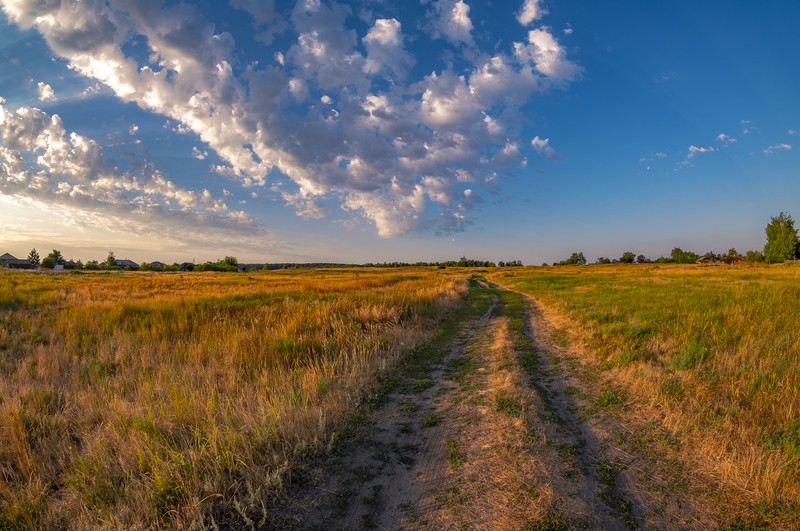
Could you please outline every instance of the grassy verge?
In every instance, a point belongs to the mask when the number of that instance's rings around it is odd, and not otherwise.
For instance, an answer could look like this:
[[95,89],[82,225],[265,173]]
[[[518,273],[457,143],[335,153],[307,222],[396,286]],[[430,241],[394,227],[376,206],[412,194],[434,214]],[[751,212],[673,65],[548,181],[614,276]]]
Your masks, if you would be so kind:
[[[800,346],[800,327],[796,318],[800,292],[800,267],[735,267],[655,266],[534,268],[514,271],[497,270],[489,279],[528,294],[564,317],[564,326],[587,343],[596,357],[592,362],[628,389],[629,396],[661,410],[666,427],[681,438],[726,484],[748,494],[756,506],[770,506],[773,523],[796,519],[800,502],[800,432],[797,419],[800,414],[800,364],[796,363]],[[599,397],[599,405],[617,408],[621,397],[609,394]]]
[[284,484],[305,454],[324,448],[377,386],[379,376],[410,350],[422,356],[443,318],[457,309],[468,287],[463,275],[415,267],[401,271],[333,270],[239,274],[66,274],[62,275],[0,272],[0,528],[139,527],[184,527],[219,524],[238,526],[258,525],[269,510],[264,501],[281,494]]

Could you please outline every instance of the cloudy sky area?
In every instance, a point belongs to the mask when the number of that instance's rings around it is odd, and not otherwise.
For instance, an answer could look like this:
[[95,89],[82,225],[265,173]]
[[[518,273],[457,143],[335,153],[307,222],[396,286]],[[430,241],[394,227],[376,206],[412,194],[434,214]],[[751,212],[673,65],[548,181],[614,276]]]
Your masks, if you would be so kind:
[[676,246],[697,251],[762,248],[768,217],[785,210],[800,218],[800,34],[800,2],[784,1],[569,2],[561,0],[280,1],[246,0],[183,2],[129,0],[77,1],[0,0],[0,250],[24,257],[33,246],[43,255],[57,247],[69,258],[104,259],[109,250],[133,260],[203,261],[233,254],[243,261],[327,261],[342,262],[448,260],[464,255],[479,259],[551,262],[582,250],[590,261],[630,250],[655,258]]

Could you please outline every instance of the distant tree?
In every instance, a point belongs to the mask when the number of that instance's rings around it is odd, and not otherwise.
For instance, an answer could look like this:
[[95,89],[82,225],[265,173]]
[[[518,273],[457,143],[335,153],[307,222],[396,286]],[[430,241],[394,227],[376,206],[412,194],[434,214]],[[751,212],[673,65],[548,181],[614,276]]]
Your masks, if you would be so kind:
[[41,262],[41,266],[44,268],[53,269],[57,265],[65,265],[66,261],[60,251],[54,249],[51,253],[46,256]]
[[596,259],[596,264],[610,264],[611,262],[611,260],[605,257],[600,257]]
[[627,251],[620,257],[619,262],[621,263],[625,263],[630,264],[634,263],[636,257],[635,253],[634,253],[630,251]]
[[749,263],[760,263],[766,261],[764,254],[762,252],[753,250],[748,250],[744,257],[745,261]]
[[722,261],[727,264],[731,264],[736,262],[743,257],[741,256],[735,248],[730,248],[726,254],[722,256]]
[[636,263],[650,263],[650,261],[647,257],[642,254],[639,254],[636,259]]
[[104,268],[109,270],[114,268],[117,266],[117,262],[113,251],[109,251],[109,253],[104,263]]
[[85,266],[84,266],[83,262],[80,259],[75,262],[75,266],[74,268],[78,270],[83,270]]
[[678,247],[676,247],[671,250],[670,258],[674,263],[689,264],[694,263],[699,259],[699,255],[691,251],[685,251]]
[[586,265],[586,260],[582,252],[573,252],[570,257],[563,262],[564,265]]
[[30,252],[27,258],[27,259],[33,266],[37,267],[39,266],[41,262],[40,257],[38,253],[34,247]]
[[505,267],[505,265],[506,265],[504,261],[499,261],[498,264],[499,267]]
[[101,268],[99,263],[95,260],[91,260],[86,262],[85,266],[84,266],[86,270],[98,270]]
[[226,257],[215,262],[208,262],[194,266],[193,271],[207,271],[230,272],[238,272],[238,261],[235,257],[227,256]]
[[797,257],[800,250],[797,231],[794,226],[794,221],[789,214],[782,212],[778,216],[772,217],[770,222],[765,229],[767,240],[764,249],[765,258],[768,263],[779,263],[789,259],[793,259]]

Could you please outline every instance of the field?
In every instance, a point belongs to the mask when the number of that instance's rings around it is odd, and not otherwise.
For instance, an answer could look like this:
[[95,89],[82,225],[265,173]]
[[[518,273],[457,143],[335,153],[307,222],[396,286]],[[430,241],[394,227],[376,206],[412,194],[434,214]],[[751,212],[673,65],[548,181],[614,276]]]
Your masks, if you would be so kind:
[[200,274],[65,274],[59,275],[0,272],[0,528],[149,527],[209,526],[214,518],[224,522],[230,513],[259,514],[303,461],[334,442],[335,434],[376,386],[378,374],[401,354],[428,340],[445,313],[458,303],[467,286],[463,278],[422,270],[406,269],[401,272],[372,270],[275,272],[250,275]]
[[561,316],[561,331],[584,344],[584,361],[602,373],[633,411],[642,406],[654,409],[665,427],[682,443],[683,451],[724,485],[736,489],[744,505],[759,506],[764,513],[797,513],[800,502],[800,337],[800,268],[787,266],[717,267],[639,265],[548,268],[497,271],[490,279],[529,295]]
[[681,266],[633,265],[543,268],[435,269],[431,268],[291,270],[253,273],[40,273],[0,271],[0,528],[158,528],[382,526],[481,528],[491,519],[503,528],[675,528],[780,529],[800,524],[800,268],[789,266]]

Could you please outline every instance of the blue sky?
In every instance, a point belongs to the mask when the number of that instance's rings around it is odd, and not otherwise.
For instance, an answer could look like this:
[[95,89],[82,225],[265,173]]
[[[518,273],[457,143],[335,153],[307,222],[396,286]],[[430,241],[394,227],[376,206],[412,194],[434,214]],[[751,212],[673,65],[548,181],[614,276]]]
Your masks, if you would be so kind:
[[677,246],[698,252],[761,249],[768,218],[784,210],[800,217],[800,33],[800,2],[613,2],[423,0],[419,2],[360,2],[230,0],[186,3],[124,0],[49,3],[0,0],[0,251],[24,256],[34,246],[43,254],[56,247],[71,258],[104,259],[109,250],[133,260],[203,261],[233,254],[243,261],[324,261],[347,262],[446,260],[463,256],[535,264],[556,261],[582,250],[589,260],[630,250],[655,258]]

